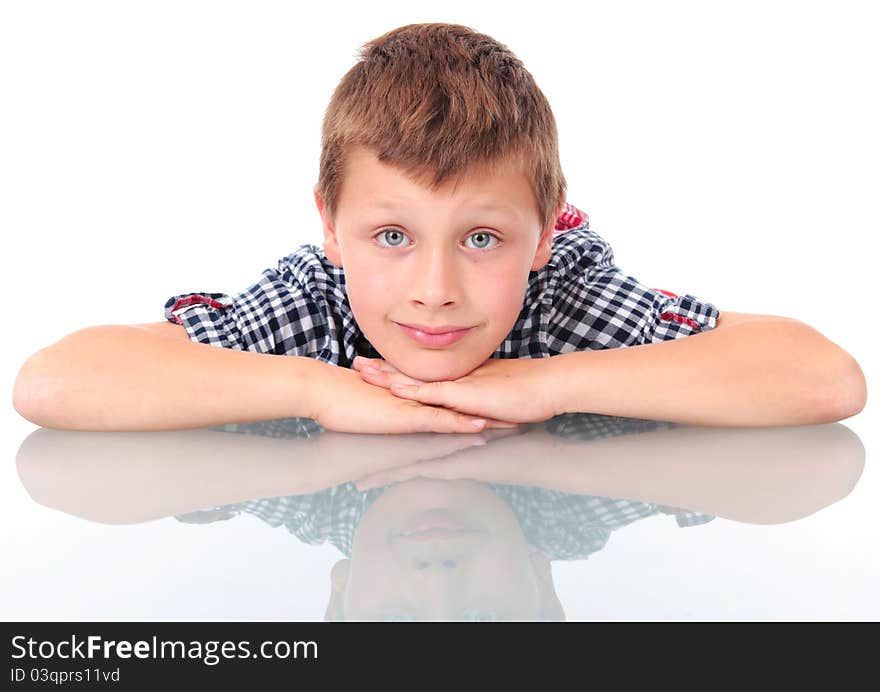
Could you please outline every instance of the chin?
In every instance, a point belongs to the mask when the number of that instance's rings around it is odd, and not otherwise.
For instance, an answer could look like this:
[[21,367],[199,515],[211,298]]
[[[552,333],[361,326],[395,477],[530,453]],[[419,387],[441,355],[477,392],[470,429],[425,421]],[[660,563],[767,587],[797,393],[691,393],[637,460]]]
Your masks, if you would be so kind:
[[468,365],[461,365],[453,364],[448,367],[432,367],[428,364],[423,363],[416,367],[406,370],[399,368],[407,376],[427,382],[454,380],[458,379],[472,372],[480,364]]

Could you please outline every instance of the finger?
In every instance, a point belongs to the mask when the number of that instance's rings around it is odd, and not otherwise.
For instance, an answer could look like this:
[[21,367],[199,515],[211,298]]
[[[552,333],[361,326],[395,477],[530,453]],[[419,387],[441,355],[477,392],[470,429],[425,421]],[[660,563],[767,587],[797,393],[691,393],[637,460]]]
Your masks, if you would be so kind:
[[391,374],[402,374],[398,369],[383,359],[372,359],[356,356],[353,362],[353,367],[357,370],[370,369]]
[[395,369],[384,361],[380,359],[369,359],[358,356],[353,360],[353,369],[360,371],[366,368],[370,368],[374,370],[389,372]]
[[440,407],[426,406],[421,406],[416,410],[417,416],[416,424],[420,432],[435,432],[450,433],[479,432],[485,429],[487,423],[486,419],[468,415]]
[[387,374],[378,371],[369,366],[361,366],[359,373],[362,380],[370,384],[386,388],[390,388],[391,383],[388,378]]
[[517,429],[521,428],[525,426],[525,424],[516,422],[504,421],[491,419],[487,419],[487,423],[486,428],[501,429]]
[[[402,398],[418,401],[424,404],[431,404],[437,407],[442,407],[448,410],[461,410],[455,406],[443,392],[448,391],[448,386],[454,386],[454,382],[436,382],[411,385],[391,382],[388,386],[392,393]],[[462,415],[485,420],[485,427],[492,428],[519,428],[522,423],[494,419],[479,415],[462,412]],[[377,378],[376,383],[380,384],[381,380]]]
[[417,464],[412,464],[405,467],[371,474],[355,482],[356,488],[362,492],[366,490],[391,484],[401,482],[417,477],[420,474],[416,468]]
[[481,434],[481,438],[488,443],[508,437],[523,434],[527,432],[530,424],[517,424],[515,429],[500,429],[491,430],[487,429]]
[[384,477],[382,473],[374,473],[355,481],[355,486],[358,491],[362,492],[384,485]]
[[427,404],[456,408],[451,400],[453,391],[448,388],[456,385],[452,382],[442,381],[417,384],[391,382],[390,388],[394,394],[400,397],[415,400]]
[[508,428],[514,428],[520,425],[520,422],[506,421],[491,418],[480,413],[479,408],[472,408],[462,401],[462,396],[455,396],[454,392],[463,390],[453,388],[458,386],[455,382],[441,381],[413,385],[390,382],[388,388],[396,396],[447,409],[460,412],[464,415],[485,419],[487,427]]
[[462,460],[451,458],[449,459],[440,459],[425,461],[419,464],[417,468],[413,469],[417,476],[441,480],[451,480],[461,478],[468,475],[467,463]]
[[394,374],[401,373],[398,369],[386,361],[382,360],[373,360],[366,364],[367,366],[385,373]]
[[422,381],[411,378],[396,371],[392,372],[379,371],[371,366],[362,366],[360,372],[362,379],[372,384],[388,388],[394,385],[419,385],[424,383]]
[[[465,450],[459,449],[439,457],[435,457],[399,467],[376,472],[356,481],[356,487],[360,490],[407,481],[419,477],[428,477],[428,473],[434,470],[434,464],[441,464],[438,468],[442,469],[444,464],[451,463],[445,460],[453,459]],[[480,445],[472,445],[477,447],[486,443],[481,439]],[[430,477],[440,477],[436,475]]]
[[[424,461],[408,469],[411,477],[419,477],[428,479],[451,480],[466,478],[476,479],[483,464],[476,458],[464,456],[468,452],[463,451],[457,455],[453,455],[448,458]],[[391,482],[401,482],[399,481],[387,481]]]
[[398,482],[421,475],[418,471],[426,461],[445,458],[456,455],[469,447],[484,446],[488,440],[479,434],[439,434],[433,433],[428,435],[428,439],[424,447],[427,455],[421,457],[418,452],[414,453],[411,461],[395,467],[380,470],[367,475],[355,482],[357,490],[363,490],[394,482]]
[[426,460],[445,457],[471,447],[487,445],[487,440],[480,434],[442,434],[430,433],[421,437],[422,441],[418,449],[412,452],[410,463],[418,463]]

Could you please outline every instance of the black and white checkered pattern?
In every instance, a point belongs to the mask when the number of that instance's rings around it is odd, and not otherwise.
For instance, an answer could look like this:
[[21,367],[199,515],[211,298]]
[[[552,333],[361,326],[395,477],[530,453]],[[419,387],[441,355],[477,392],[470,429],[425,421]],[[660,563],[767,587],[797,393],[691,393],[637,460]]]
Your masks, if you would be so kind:
[[[551,559],[562,560],[584,559],[604,546],[613,531],[637,520],[658,514],[674,515],[679,527],[695,526],[712,521],[713,516],[678,508],[669,508],[655,503],[605,497],[581,495],[539,488],[489,483],[489,487],[511,507],[527,540]],[[350,482],[307,495],[255,499],[211,509],[225,518],[244,512],[258,517],[274,528],[283,526],[302,541],[310,544],[331,543],[350,558],[356,529],[369,506],[386,490],[387,486],[361,492]],[[678,426],[672,423],[586,413],[561,415],[542,424],[552,434],[568,438],[587,440],[643,433]],[[279,419],[275,421],[237,424],[216,428],[225,432],[289,438],[307,437],[317,433],[307,425],[309,419]]]
[[[615,264],[611,246],[585,224],[554,237],[552,257],[544,268],[530,273],[522,310],[511,331],[493,354],[494,358],[547,357],[573,351],[624,347],[674,339],[715,328],[718,308],[691,295],[672,297],[661,290],[649,288],[621,271]],[[382,358],[358,328],[347,297],[344,270],[330,263],[319,246],[306,244],[279,261],[276,269],[264,269],[261,280],[234,296],[221,293],[184,293],[169,298],[165,305],[165,319],[183,325],[192,340],[221,347],[265,353],[311,357],[343,367],[351,367],[355,356]]]
[[[681,528],[710,522],[715,517],[685,510],[670,510],[654,503],[595,496],[579,495],[533,487],[486,484],[511,507],[528,542],[553,560],[581,560],[604,547],[613,531],[640,519],[659,514],[673,514]],[[312,494],[251,500],[221,507],[226,514],[247,513],[258,517],[274,528],[283,526],[300,540],[310,544],[331,543],[347,557],[351,556],[355,532],[368,508],[388,487],[359,492],[353,483],[346,483]]]

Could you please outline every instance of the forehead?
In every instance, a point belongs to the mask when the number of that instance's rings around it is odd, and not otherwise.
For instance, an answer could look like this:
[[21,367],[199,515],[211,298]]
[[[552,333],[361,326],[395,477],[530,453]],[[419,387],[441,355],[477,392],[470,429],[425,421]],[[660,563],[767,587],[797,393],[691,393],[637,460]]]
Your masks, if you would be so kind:
[[476,207],[490,208],[505,205],[534,206],[533,194],[529,180],[521,168],[507,161],[491,165],[485,164],[478,165],[448,180],[432,191],[427,184],[411,179],[399,168],[380,161],[373,152],[363,147],[357,147],[352,150],[346,158],[340,202],[366,204],[380,208],[395,208],[401,205],[412,204],[430,197],[446,198],[455,197],[464,200]]

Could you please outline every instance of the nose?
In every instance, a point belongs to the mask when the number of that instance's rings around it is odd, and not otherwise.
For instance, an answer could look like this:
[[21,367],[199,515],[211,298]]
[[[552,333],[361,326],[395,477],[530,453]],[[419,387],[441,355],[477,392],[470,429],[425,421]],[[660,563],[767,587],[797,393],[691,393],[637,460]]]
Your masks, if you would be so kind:
[[429,618],[439,620],[451,620],[457,618],[467,585],[468,576],[464,568],[464,562],[461,557],[447,554],[442,556],[426,555],[412,557],[410,575],[412,579],[410,585],[418,597]]
[[434,571],[451,573],[458,569],[461,563],[460,559],[453,557],[430,558],[415,556],[412,565],[415,571],[433,570]]
[[413,256],[413,261],[409,283],[411,299],[417,303],[430,308],[443,307],[460,302],[461,298],[460,270],[453,252],[444,247],[433,247]]

